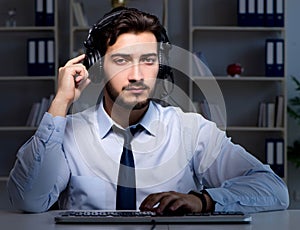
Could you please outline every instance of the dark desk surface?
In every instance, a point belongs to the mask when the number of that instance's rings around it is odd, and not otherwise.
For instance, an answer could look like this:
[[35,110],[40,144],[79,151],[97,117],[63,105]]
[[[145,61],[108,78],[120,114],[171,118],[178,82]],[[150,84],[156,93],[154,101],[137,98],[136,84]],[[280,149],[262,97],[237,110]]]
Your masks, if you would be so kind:
[[26,214],[0,210],[0,229],[3,230],[57,230],[91,230],[95,229],[99,230],[103,229],[108,230],[142,230],[146,229],[148,230],[152,229],[159,230],[202,230],[254,230],[264,230],[268,229],[275,230],[296,230],[300,228],[300,210],[290,210],[252,214],[252,224],[220,225],[181,225],[158,225],[154,228],[150,225],[90,225],[86,224],[76,225],[59,225],[54,223],[54,217],[57,211],[53,211],[37,214]]

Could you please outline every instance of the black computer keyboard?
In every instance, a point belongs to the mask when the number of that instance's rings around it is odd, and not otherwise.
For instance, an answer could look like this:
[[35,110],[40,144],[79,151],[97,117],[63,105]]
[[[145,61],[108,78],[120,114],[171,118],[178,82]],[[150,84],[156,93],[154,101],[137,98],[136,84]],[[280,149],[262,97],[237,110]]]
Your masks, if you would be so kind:
[[91,210],[77,210],[73,211],[64,211],[60,213],[55,218],[56,223],[154,223],[152,222],[161,223],[224,223],[250,223],[252,219],[251,220],[251,216],[240,212],[224,212],[202,213],[189,213],[182,215],[159,215],[154,212],[127,211],[113,211]]

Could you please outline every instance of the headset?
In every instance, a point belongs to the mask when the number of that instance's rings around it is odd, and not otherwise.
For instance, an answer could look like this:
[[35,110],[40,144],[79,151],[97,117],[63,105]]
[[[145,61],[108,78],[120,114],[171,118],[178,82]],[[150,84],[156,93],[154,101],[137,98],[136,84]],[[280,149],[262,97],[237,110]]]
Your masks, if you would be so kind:
[[[92,26],[89,31],[87,38],[84,42],[84,45],[86,49],[85,56],[83,63],[86,67],[88,69],[94,65],[97,62],[100,73],[99,75],[103,77],[103,62],[102,57],[106,54],[98,49],[97,50],[95,41],[100,38],[97,38],[97,34],[101,33],[108,26],[116,19],[123,14],[138,10],[134,8],[118,7],[105,15],[100,21]],[[158,48],[158,53],[159,69],[158,73],[157,78],[162,79],[169,79],[173,83],[173,74],[172,69],[169,65],[169,50],[171,49],[171,45],[166,32],[165,27],[161,26],[162,29],[160,33],[157,37],[159,47]],[[100,82],[102,78],[96,77],[98,78],[92,78],[92,82]]]

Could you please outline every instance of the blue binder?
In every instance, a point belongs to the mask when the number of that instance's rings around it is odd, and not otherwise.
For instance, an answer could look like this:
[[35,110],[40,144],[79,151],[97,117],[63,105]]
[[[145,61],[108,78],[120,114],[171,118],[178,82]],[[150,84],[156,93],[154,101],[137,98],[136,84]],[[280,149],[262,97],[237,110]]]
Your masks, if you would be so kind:
[[263,27],[265,24],[265,0],[256,0],[256,26]]
[[246,15],[247,19],[247,26],[257,26],[257,19],[256,0],[248,0],[247,17]]
[[54,23],[55,19],[54,14],[55,0],[35,0],[35,25],[38,26],[54,26],[55,22]]
[[284,40],[279,38],[277,39],[267,39],[265,43],[265,75],[268,76],[276,76],[280,77],[284,76]]
[[237,6],[238,12],[238,19],[237,17],[238,21],[238,26],[247,26],[247,20],[248,20],[247,18],[248,0],[238,0],[238,8]]
[[275,23],[274,23],[276,27],[283,27],[284,25],[284,0],[275,0],[275,14],[274,19],[275,17]]
[[54,0],[46,0],[45,7],[45,26],[54,26]]
[[54,38],[32,38],[27,40],[27,52],[28,62],[27,60],[28,66],[28,75],[31,76],[51,76],[55,75],[55,49]]
[[282,39],[276,39],[275,42],[275,69],[274,76],[284,76],[284,40]]
[[35,25],[38,26],[43,26],[44,24],[44,0],[35,0]]
[[55,45],[54,38],[47,38],[46,40],[45,38],[46,58],[46,65],[45,69],[44,74],[50,76],[54,76],[55,74]]
[[27,68],[28,74],[29,76],[33,76],[38,75],[37,72],[36,65],[37,67],[37,52],[36,43],[36,39],[28,39],[27,42]]
[[275,25],[275,7],[274,0],[266,0],[265,11],[265,26],[268,27],[274,27]]
[[284,142],[282,138],[267,138],[265,141],[265,150],[266,162],[277,175],[281,177],[284,177]]
[[265,75],[268,76],[273,76],[273,75],[275,71],[275,63],[274,58],[275,54],[274,41],[273,39],[267,39],[265,43]]

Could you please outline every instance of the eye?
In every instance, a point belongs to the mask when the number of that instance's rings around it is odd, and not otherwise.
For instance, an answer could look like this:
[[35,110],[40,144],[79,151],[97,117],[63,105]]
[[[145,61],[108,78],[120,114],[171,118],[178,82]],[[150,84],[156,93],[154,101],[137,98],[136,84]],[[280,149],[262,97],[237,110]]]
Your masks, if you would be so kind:
[[155,56],[146,56],[148,57],[143,57],[141,58],[141,62],[148,65],[152,65],[156,63],[157,59],[157,57]]
[[118,57],[118,58],[113,59],[113,62],[118,65],[124,65],[128,63],[128,60],[127,59],[122,57]]

